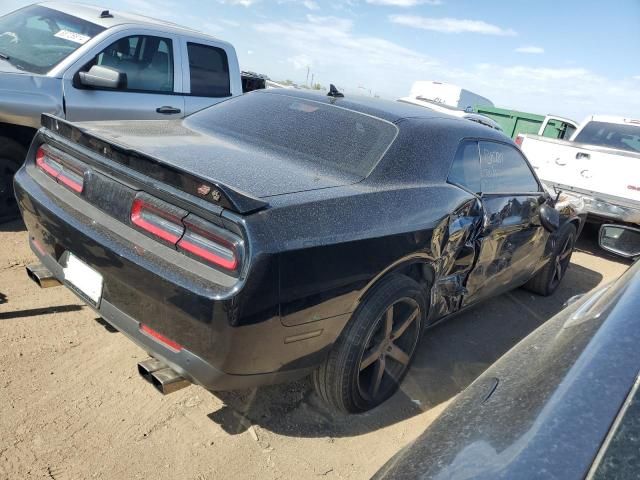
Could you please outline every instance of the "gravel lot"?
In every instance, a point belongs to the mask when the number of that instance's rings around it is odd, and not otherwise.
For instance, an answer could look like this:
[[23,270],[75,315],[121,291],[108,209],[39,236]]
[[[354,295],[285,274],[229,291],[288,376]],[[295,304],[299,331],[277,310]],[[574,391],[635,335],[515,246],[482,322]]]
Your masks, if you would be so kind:
[[331,416],[322,406],[306,381],[245,392],[212,394],[194,385],[164,398],[136,375],[136,363],[146,358],[146,353],[100,322],[95,313],[64,288],[40,289],[27,278],[23,266],[34,261],[21,221],[0,226],[0,340],[4,346],[0,352],[0,478],[105,479],[150,478],[158,479],[273,478],[367,478],[398,450],[420,434],[442,410],[447,402],[515,343],[562,308],[564,300],[618,277],[629,264],[598,252],[593,229],[583,233],[569,271],[558,293],[545,300],[520,289],[485,303],[427,332],[413,368],[396,397],[367,415],[348,417]]

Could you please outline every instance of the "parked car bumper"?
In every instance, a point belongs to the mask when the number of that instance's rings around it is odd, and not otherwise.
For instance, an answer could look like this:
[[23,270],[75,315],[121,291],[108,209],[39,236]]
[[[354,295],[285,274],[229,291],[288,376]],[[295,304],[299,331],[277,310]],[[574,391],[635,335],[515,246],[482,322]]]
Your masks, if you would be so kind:
[[[15,177],[14,187],[27,229],[32,250],[53,275],[96,311],[101,317],[154,357],[162,361],[189,380],[210,390],[229,390],[294,380],[308,374],[319,362],[335,338],[319,335],[306,341],[297,341],[296,336],[304,340],[301,329],[282,325],[278,316],[254,325],[231,326],[226,315],[228,303],[236,293],[234,285],[210,285],[193,275],[187,265],[163,265],[161,257],[106,226],[116,220],[75,197],[64,198],[69,192],[59,191],[62,187],[52,182],[51,189],[56,191],[56,196],[33,179],[24,166]],[[102,298],[95,304],[66,280],[61,262],[62,254],[69,251],[104,277]],[[169,348],[141,330],[142,323],[181,345],[179,350]],[[122,225],[123,232],[138,235],[129,226]],[[314,327],[322,330],[328,326],[324,324]]]
[[582,211],[592,217],[600,218],[604,220],[627,223],[640,224],[640,203],[632,200],[591,191],[587,191],[557,183],[545,182],[549,186],[561,191],[569,197],[573,197],[582,203]]

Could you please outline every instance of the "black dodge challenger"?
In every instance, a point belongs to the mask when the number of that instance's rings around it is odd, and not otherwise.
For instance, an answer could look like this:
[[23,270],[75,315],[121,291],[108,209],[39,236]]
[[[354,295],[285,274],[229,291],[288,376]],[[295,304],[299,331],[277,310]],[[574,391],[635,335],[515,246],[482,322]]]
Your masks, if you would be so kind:
[[357,100],[286,91],[260,91],[223,102],[180,121],[114,122],[71,124],[47,115],[15,180],[15,188],[32,248],[42,263],[29,272],[42,285],[64,283],[106,320],[153,356],[138,369],[162,391],[169,392],[190,381],[212,390],[228,390],[290,380],[312,373],[318,393],[333,409],[361,413],[381,403],[396,391],[412,360],[422,332],[430,325],[479,301],[523,285],[545,296],[555,291],[567,267],[582,220],[571,207],[560,208],[542,186],[522,153],[507,136],[480,125],[402,103],[365,99]]

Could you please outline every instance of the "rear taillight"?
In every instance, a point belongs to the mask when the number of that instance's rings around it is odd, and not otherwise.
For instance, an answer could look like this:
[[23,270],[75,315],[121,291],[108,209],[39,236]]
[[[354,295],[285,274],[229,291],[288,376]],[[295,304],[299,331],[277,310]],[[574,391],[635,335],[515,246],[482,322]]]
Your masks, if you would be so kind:
[[175,245],[182,236],[186,227],[180,221],[186,216],[188,212],[161,201],[145,194],[142,194],[134,199],[132,206],[130,217],[131,222],[140,229],[173,245]]
[[146,234],[170,244],[186,255],[231,273],[238,272],[241,263],[243,252],[243,243],[241,237],[219,226],[195,216],[184,210],[144,193],[140,193],[133,202],[130,217],[131,223]]
[[186,230],[183,236],[177,244],[178,250],[182,251],[193,257],[195,257],[208,263],[229,271],[236,271],[240,263],[240,257],[242,253],[242,243],[240,238],[223,229],[201,219],[190,215],[182,222],[186,225]]
[[516,145],[521,146],[523,142],[524,137],[523,136],[519,134],[516,138],[515,141]]
[[84,177],[85,169],[79,165],[75,165],[71,160],[62,158],[64,157],[53,152],[48,147],[40,146],[36,153],[36,164],[39,168],[64,186],[77,193],[82,193],[84,186]]

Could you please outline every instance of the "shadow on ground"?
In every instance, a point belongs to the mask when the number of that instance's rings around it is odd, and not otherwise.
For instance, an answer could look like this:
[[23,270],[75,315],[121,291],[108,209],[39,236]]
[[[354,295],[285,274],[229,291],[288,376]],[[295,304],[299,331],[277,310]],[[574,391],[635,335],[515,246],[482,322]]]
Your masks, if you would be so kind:
[[313,391],[309,379],[286,385],[271,386],[249,391],[215,393],[225,404],[224,408],[209,414],[209,418],[231,434],[243,433],[252,423],[279,434],[297,437],[337,437],[361,435],[404,420],[447,401],[461,391],[509,349],[560,310],[569,298],[588,291],[598,285],[603,278],[600,273],[572,263],[561,286],[552,296],[544,298],[522,289],[518,289],[480,304],[428,330],[421,343],[412,367],[398,394],[377,409],[364,415],[350,416],[337,415],[327,410]]
[[17,219],[4,223],[0,223],[0,232],[15,232],[26,231],[26,227],[21,219]]

